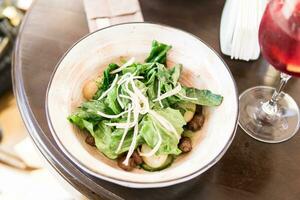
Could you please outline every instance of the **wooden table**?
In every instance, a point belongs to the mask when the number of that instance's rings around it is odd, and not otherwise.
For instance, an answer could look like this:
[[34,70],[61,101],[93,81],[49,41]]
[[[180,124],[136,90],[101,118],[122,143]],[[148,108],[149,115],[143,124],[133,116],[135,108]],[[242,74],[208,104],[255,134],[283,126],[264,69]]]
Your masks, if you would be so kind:
[[[284,199],[291,200],[300,198],[300,133],[287,142],[272,145],[255,141],[238,128],[235,139],[224,157],[213,167],[202,175],[188,182],[170,187],[157,189],[131,189],[112,184],[95,178],[77,169],[73,163],[66,158],[58,148],[51,135],[46,120],[44,104],[47,85],[51,74],[56,64],[65,51],[79,38],[88,33],[88,29],[81,0],[36,0],[23,22],[15,50],[13,71],[14,89],[22,116],[28,130],[37,147],[57,172],[82,193],[90,198],[117,199],[204,199],[208,200],[223,199],[265,199],[280,200]],[[169,25],[186,30],[200,37],[220,53],[219,40],[219,25],[224,0],[191,0],[187,1],[181,0],[140,0],[141,5],[145,20]],[[278,80],[278,73],[268,66],[263,59],[253,62],[232,61],[227,57],[223,56],[234,76],[240,93],[250,87],[258,85],[275,85]],[[290,81],[286,90],[300,104],[300,79],[295,79]]]

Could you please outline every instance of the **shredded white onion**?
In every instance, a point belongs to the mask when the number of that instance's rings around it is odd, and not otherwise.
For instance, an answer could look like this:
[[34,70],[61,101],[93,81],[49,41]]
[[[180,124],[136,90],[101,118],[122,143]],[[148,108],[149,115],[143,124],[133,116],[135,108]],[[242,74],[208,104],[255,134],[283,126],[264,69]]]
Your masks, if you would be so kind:
[[136,94],[135,94],[130,90],[128,85],[130,80],[127,80],[125,83],[125,90],[129,95],[132,102],[135,108],[136,106],[138,110],[142,109],[140,107],[139,100]]
[[120,97],[128,99],[132,99],[128,96],[124,95],[120,94],[122,95],[119,95]]
[[135,58],[133,57],[130,59],[119,68],[114,70],[110,72],[110,74],[114,74],[119,72],[123,70],[125,68],[131,65],[135,62]]
[[124,109],[124,106],[121,100],[120,101],[119,90],[120,85],[117,85],[117,100],[122,109]]
[[119,128],[123,129],[127,127],[131,128],[132,127],[135,125],[134,120],[133,122],[119,123],[104,123],[108,126],[116,126],[114,127]]
[[136,123],[134,129],[133,135],[132,142],[129,148],[128,152],[124,161],[123,160],[123,164],[128,166],[128,163],[130,158],[134,151],[136,145],[138,133],[138,123]]
[[[117,100],[123,110],[125,107],[120,98],[125,98],[130,100],[132,104],[129,104],[128,110],[116,115],[111,115],[103,113],[99,111],[96,113],[103,117],[112,119],[114,118],[118,118],[127,113],[127,121],[120,123],[106,123],[106,125],[124,129],[124,132],[121,139],[117,149],[116,153],[120,151],[121,149],[127,134],[130,128],[134,127],[133,135],[131,143],[125,159],[123,164],[128,165],[130,158],[134,151],[137,142],[138,132],[138,123],[139,115],[148,113],[152,116],[165,128],[171,133],[175,135],[179,141],[180,137],[177,132],[173,125],[166,119],[153,110],[150,110],[150,107],[148,99],[136,85],[133,79],[142,79],[142,76],[135,76],[131,73],[127,73],[118,80],[118,73],[112,83],[110,88],[102,94],[98,100],[100,100],[106,96],[115,86],[117,83]],[[163,107],[161,100],[176,94],[182,89],[180,84],[171,90],[161,95],[160,84],[160,80],[158,83],[158,92],[157,98],[153,101],[159,101],[160,106]],[[158,136],[158,140],[154,148],[150,152],[146,153],[140,153],[141,156],[149,157],[153,155],[157,152],[160,147],[162,142],[162,138],[157,127],[155,123],[153,123],[156,132]],[[119,68],[111,72],[112,74],[120,71],[126,67],[132,65],[134,62],[134,58],[132,58]],[[127,95],[119,94],[119,86],[124,84]],[[130,123],[132,111],[133,109],[133,121]],[[129,83],[131,86],[132,90],[129,89]],[[182,96],[185,98],[190,98],[188,97]]]
[[133,79],[144,79],[144,77],[140,76],[134,76],[130,73],[127,73],[123,75],[121,79],[116,83],[119,85],[120,85],[127,81],[127,80],[132,78]]
[[142,76],[134,76],[131,78],[136,79],[144,79],[144,77]]
[[123,84],[126,80],[127,82],[128,77],[132,76],[132,74],[128,73],[127,73],[123,75],[117,83],[119,85]]
[[[132,74],[128,73],[126,73],[117,83],[118,87],[117,85],[117,91],[119,91],[119,88],[121,84],[130,80],[137,79],[142,79],[145,77],[139,76],[132,76]],[[124,106],[125,107],[122,102],[120,98],[121,97],[122,97],[121,95],[117,94],[117,100],[123,110]],[[125,98],[128,97],[127,95]],[[130,100],[130,97],[129,98]]]
[[[121,78],[117,83],[118,87],[117,85],[117,90],[119,90],[119,88],[121,85],[122,84],[128,80],[128,77],[132,76],[130,73],[126,73],[126,74],[121,77]],[[124,108],[124,106],[120,98],[121,97],[122,97],[121,95],[117,95],[117,100],[121,107],[122,108]]]
[[158,98],[160,98],[161,88],[160,89],[161,85],[160,87],[160,82],[158,79],[158,87],[157,98],[160,100],[158,100],[161,107],[163,108],[163,105],[160,99]]
[[139,88],[138,89],[131,78],[131,81],[132,87],[139,100],[139,105],[141,101],[141,104],[142,102],[143,107],[141,107],[141,109],[140,113],[142,114],[146,114],[149,110],[149,105],[148,98],[144,96],[140,89]]
[[[129,126],[127,126],[126,128],[125,126],[124,132],[122,136],[121,140],[116,151],[116,153],[119,152],[122,146],[124,141],[129,129]],[[127,119],[127,123],[129,123],[130,122],[131,112],[128,112]],[[129,108],[131,108],[131,105],[129,105]]]
[[159,101],[166,98],[174,95],[178,93],[181,89],[181,85],[179,83],[176,87],[169,91],[165,93],[159,97],[153,100],[155,103],[155,101]]
[[[135,148],[137,140],[138,132],[138,118],[140,113],[147,112],[147,108],[149,110],[148,100],[147,99],[142,93],[135,85],[133,81],[133,79],[131,76],[125,83],[125,90],[128,94],[129,95],[133,105],[133,110],[134,120],[132,124],[130,124],[134,126],[134,131],[132,141],[125,160],[124,160],[123,164],[128,165],[129,160]],[[130,82],[134,91],[133,93],[129,88],[129,84]],[[143,109],[141,106],[140,102],[142,102],[143,104]],[[144,104],[145,100],[147,101],[146,104],[145,102]]]
[[109,89],[108,89],[103,93],[102,94],[98,99],[99,100],[103,99],[115,86],[117,82],[118,78],[118,74],[117,74],[114,79]]

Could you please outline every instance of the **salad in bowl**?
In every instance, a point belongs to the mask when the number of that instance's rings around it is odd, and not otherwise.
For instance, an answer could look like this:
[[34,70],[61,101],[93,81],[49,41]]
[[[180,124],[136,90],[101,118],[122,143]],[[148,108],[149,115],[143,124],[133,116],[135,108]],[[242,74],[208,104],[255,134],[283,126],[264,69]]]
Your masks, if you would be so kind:
[[140,168],[150,172],[162,170],[170,166],[179,155],[192,151],[192,138],[205,122],[205,118],[202,112],[202,107],[211,107],[218,106],[222,103],[223,97],[209,90],[190,87],[186,86],[179,81],[182,70],[182,64],[177,64],[170,67],[166,67],[167,54],[171,46],[154,40],[149,54],[144,63],[136,62],[134,56],[126,61],[121,61],[122,64],[111,63],[107,66],[102,75],[97,78],[86,83],[83,87],[82,93],[86,100],[68,117],[69,121],[84,131],[86,143],[96,148],[109,159],[116,160],[119,167],[127,171],[131,171],[135,168]]
[[230,145],[234,137],[237,124],[238,112],[238,96],[234,80],[227,65],[214,50],[194,35],[172,27],[156,24],[142,22],[121,24],[102,29],[89,34],[78,41],[68,50],[58,63],[49,82],[45,104],[50,132],[57,145],[57,150],[62,152],[73,166],[91,176],[127,187],[142,188],[164,187],[183,182],[191,179],[203,173],[217,162],[224,154]]

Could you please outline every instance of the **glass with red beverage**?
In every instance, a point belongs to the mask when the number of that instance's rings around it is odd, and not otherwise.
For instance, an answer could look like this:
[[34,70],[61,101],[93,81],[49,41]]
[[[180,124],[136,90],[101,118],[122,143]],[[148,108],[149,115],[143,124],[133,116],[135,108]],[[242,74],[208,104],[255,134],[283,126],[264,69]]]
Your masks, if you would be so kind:
[[296,133],[299,128],[299,109],[296,102],[287,94],[282,92],[287,82],[292,76],[296,76],[300,77],[300,0],[271,0],[267,6],[261,21],[259,32],[259,41],[263,57],[274,67],[281,72],[281,78],[280,85],[276,89],[264,86],[258,86],[247,90],[240,95],[240,113],[239,124],[249,135],[261,141],[271,143],[276,143],[284,141],[290,138]]

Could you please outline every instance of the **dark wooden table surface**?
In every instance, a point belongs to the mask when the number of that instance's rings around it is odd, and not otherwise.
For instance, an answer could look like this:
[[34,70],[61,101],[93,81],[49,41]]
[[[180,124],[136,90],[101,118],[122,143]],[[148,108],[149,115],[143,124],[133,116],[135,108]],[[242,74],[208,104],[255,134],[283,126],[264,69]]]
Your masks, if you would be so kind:
[[[80,171],[60,152],[51,136],[46,119],[44,106],[46,89],[51,74],[56,64],[65,51],[79,38],[88,33],[88,29],[81,0],[37,0],[26,17],[21,28],[15,51],[13,71],[14,89],[22,116],[32,138],[41,152],[57,172],[82,193],[90,198],[119,199],[201,199],[209,200],[224,199],[260,199],[285,200],[300,199],[300,133],[287,142],[272,145],[255,141],[238,128],[235,139],[224,157],[214,166],[204,174],[190,181],[175,186],[158,189],[132,189],[119,186],[97,179]],[[224,0],[140,0],[145,21],[157,22],[177,27],[190,32],[200,37],[220,53],[219,40],[219,24]],[[240,93],[250,87],[258,85],[275,85],[278,80],[278,73],[268,66],[263,59],[253,62],[232,61],[228,57],[222,56],[233,73]],[[286,90],[300,105],[300,80],[295,78],[290,81]]]

